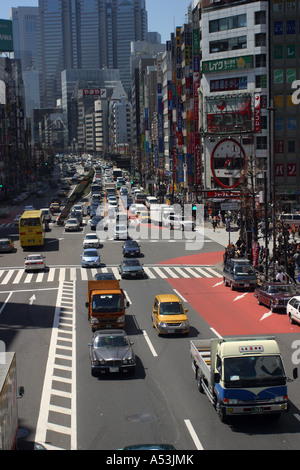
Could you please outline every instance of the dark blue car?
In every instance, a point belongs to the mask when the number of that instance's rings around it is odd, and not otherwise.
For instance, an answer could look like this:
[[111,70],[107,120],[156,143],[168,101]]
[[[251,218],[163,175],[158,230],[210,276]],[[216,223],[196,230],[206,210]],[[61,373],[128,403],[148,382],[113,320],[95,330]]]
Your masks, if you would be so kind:
[[141,254],[140,247],[136,240],[127,240],[123,245],[122,250],[123,248],[123,256],[134,256],[132,257],[140,256]]

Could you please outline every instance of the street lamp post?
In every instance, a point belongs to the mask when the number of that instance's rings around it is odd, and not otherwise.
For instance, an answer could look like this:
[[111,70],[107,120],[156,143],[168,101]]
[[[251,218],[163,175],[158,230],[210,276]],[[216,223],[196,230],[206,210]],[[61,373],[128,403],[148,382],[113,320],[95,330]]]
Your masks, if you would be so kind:
[[274,143],[274,113],[277,109],[273,107],[273,101],[271,98],[270,102],[271,106],[266,109],[269,111],[270,121],[269,123],[270,127],[270,131],[269,135],[270,139],[269,166],[269,172],[270,190],[271,188],[270,195],[270,200],[272,215],[272,225],[273,247],[273,277],[275,277],[275,263],[277,258],[276,247],[276,205],[275,182],[275,166]]

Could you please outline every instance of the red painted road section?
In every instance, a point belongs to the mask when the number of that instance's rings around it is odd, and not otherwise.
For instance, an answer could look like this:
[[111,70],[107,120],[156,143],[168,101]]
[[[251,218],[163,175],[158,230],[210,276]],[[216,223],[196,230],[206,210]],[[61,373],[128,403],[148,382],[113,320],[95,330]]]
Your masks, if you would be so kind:
[[[221,278],[191,278],[189,279],[167,279],[171,286],[178,291],[206,322],[222,336],[235,335],[279,334],[286,333],[300,333],[300,327],[296,325],[290,325],[288,318],[284,313],[273,313],[263,318],[264,314],[271,313],[267,307],[258,305],[257,301],[252,292],[247,293],[236,291],[232,291],[224,286]],[[193,320],[190,316],[190,323],[193,324]],[[244,297],[237,299],[240,295]]]
[[217,251],[219,252],[201,253],[196,254],[175,258],[171,259],[158,263],[159,264],[168,265],[166,264],[191,265],[207,265],[214,266],[218,263],[223,262],[223,257],[224,251]]

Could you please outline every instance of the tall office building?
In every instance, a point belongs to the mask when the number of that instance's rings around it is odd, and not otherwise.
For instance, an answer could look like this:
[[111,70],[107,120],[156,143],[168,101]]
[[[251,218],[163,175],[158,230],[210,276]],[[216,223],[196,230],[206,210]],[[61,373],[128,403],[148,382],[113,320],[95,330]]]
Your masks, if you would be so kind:
[[26,118],[30,118],[33,108],[40,108],[39,70],[38,72],[38,34],[39,12],[37,7],[19,7],[11,9],[10,16],[13,26],[14,56],[15,59],[21,59],[22,75],[25,87]]
[[270,3],[270,32],[271,36],[270,45],[270,83],[272,100],[273,126],[272,133],[274,152],[274,173],[277,207],[285,212],[293,211],[300,208],[300,166],[299,162],[300,154],[300,145],[299,134],[300,122],[299,105],[293,102],[292,95],[295,90],[292,87],[293,82],[300,79],[300,3],[295,0],[276,0]]
[[130,42],[137,40],[144,40],[147,32],[147,13],[145,7],[145,0],[39,0],[40,32],[40,69],[42,73],[42,102],[44,106],[54,106],[57,98],[61,97],[61,72],[66,69],[92,69],[100,68],[119,69],[123,85],[126,90],[130,90]]

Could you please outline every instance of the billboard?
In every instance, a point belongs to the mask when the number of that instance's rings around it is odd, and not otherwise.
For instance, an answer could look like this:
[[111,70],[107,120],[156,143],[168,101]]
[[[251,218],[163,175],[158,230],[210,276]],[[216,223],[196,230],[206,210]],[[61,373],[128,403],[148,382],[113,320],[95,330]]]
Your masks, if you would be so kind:
[[13,52],[13,38],[12,25],[12,21],[8,20],[0,19],[0,52]]
[[222,95],[211,97],[206,97],[207,133],[238,133],[242,131],[251,132],[253,127],[253,121],[252,98],[251,94],[238,94],[234,95]]

